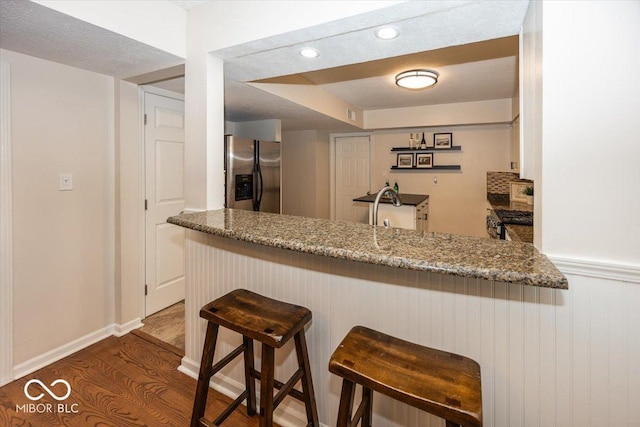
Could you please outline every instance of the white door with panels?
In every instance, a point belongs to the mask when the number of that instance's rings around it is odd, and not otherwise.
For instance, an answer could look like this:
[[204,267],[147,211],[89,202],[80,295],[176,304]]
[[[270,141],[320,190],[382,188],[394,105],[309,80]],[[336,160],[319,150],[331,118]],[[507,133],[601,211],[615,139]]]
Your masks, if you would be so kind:
[[185,290],[184,263],[184,248],[185,232],[183,228],[166,222],[168,217],[179,214],[184,208],[184,101],[147,93],[145,97],[145,194],[145,232],[146,236],[145,263],[145,317],[184,299]]
[[355,136],[353,137],[335,137],[335,171],[336,176],[335,201],[336,212],[335,219],[356,222],[368,223],[368,208],[366,204],[353,202],[353,199],[365,195],[370,189],[370,136]]

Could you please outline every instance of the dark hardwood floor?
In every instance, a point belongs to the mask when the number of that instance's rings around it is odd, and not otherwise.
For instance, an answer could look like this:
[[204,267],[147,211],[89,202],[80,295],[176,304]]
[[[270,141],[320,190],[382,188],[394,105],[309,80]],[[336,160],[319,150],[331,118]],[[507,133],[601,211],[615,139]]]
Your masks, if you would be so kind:
[[179,349],[184,353],[185,345],[185,302],[181,301],[147,317],[141,322],[145,325],[138,331],[146,333]]
[[[180,355],[133,334],[128,334],[120,338],[110,337],[18,380],[0,388],[0,426],[30,426],[37,427],[70,426],[84,427],[103,426],[125,427],[130,426],[189,426],[196,381],[175,369],[180,365]],[[66,385],[60,384],[49,387],[51,383],[58,379],[66,380],[72,389],[69,397],[61,401],[57,401],[35,382],[28,387],[29,394],[34,397],[44,392],[41,400],[31,401],[25,395],[24,385],[31,379],[39,380],[58,396],[62,397],[66,391]],[[251,427],[259,425],[257,417],[248,418],[243,405],[224,423],[224,427]],[[206,415],[211,420],[232,400],[211,389]],[[31,411],[28,404],[34,404]]]

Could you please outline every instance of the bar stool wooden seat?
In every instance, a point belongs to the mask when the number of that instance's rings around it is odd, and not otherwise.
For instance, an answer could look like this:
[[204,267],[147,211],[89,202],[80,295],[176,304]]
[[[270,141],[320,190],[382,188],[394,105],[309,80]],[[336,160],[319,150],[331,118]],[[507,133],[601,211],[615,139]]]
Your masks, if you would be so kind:
[[[373,390],[447,420],[446,426],[480,427],[482,423],[482,410],[480,366],[474,361],[466,357],[418,345],[357,325],[347,335],[331,357],[329,364],[329,371],[343,378],[337,427],[355,427],[361,419],[361,427],[371,427]],[[352,419],[355,384],[363,385],[362,399],[361,403]]]
[[[191,421],[191,427],[219,425],[246,399],[248,416],[253,416],[256,412],[256,398],[255,379],[260,380],[260,427],[271,427],[273,423],[273,411],[288,394],[305,404],[308,422],[307,426],[318,427],[319,423],[312,381],[304,328],[313,316],[307,308],[268,298],[244,289],[239,289],[231,292],[203,306],[199,315],[208,321]],[[204,418],[210,378],[242,353],[244,355],[245,389],[230,406],[211,422]],[[280,348],[293,337],[294,339],[299,368],[285,384],[274,379],[275,363],[275,349]],[[219,327],[220,325],[243,335],[243,343],[230,353],[212,366]],[[262,343],[262,356],[261,371],[254,370],[253,339]],[[301,380],[302,392],[293,387]],[[278,388],[278,392],[274,397],[274,388]]]

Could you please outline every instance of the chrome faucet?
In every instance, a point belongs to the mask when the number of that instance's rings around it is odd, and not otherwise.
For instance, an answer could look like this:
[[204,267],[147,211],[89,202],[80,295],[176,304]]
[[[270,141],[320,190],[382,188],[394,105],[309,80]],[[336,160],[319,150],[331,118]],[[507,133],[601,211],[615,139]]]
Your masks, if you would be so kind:
[[[389,186],[384,186],[378,193],[375,199],[374,205],[373,220],[373,225],[376,226],[378,225],[378,213],[379,205],[381,197],[385,194],[389,194],[391,198],[393,206],[398,207],[402,205],[401,200],[397,191]],[[390,224],[388,220],[385,220],[384,223],[385,228],[389,228]]]

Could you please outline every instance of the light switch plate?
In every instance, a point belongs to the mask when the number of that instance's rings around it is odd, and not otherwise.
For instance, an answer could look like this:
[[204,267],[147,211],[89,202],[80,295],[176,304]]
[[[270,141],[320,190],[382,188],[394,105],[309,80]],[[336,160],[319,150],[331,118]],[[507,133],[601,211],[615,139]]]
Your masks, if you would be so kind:
[[70,173],[60,173],[59,176],[59,191],[72,191],[73,189],[73,175]]

